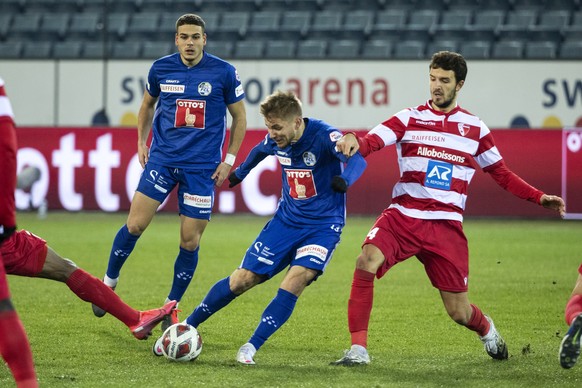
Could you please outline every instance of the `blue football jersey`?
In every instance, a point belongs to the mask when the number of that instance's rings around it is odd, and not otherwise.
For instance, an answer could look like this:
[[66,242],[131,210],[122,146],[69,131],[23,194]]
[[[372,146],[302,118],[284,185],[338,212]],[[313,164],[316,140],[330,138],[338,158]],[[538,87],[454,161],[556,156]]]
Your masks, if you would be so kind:
[[227,106],[244,98],[244,92],[236,69],[226,61],[205,52],[202,59],[196,66],[188,67],[181,61],[179,53],[166,56],[155,61],[150,69],[146,87],[149,94],[158,99],[154,115],[152,127],[153,132],[149,158],[153,162],[167,167],[213,169],[222,161],[222,147],[225,139],[227,120],[226,116]]
[[[236,176],[241,179],[245,178],[252,169],[262,160],[270,155],[274,155],[279,161],[282,171],[282,193],[275,216],[279,218],[284,222],[296,225],[331,224],[344,225],[346,213],[346,193],[336,193],[331,187],[332,177],[342,174],[346,158],[336,150],[335,143],[343,136],[339,130],[322,121],[310,118],[304,118],[305,124],[305,131],[298,141],[282,149],[267,135],[264,140],[255,146],[244,161],[235,171]],[[355,180],[359,177],[365,168],[366,163],[359,153],[356,158],[350,158],[350,164],[353,160],[360,166]]]

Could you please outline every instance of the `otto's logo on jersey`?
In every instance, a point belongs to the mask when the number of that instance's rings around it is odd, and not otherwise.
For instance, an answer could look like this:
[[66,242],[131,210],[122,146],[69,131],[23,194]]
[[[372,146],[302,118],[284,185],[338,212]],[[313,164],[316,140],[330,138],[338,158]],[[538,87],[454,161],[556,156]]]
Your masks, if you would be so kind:
[[308,151],[308,152],[303,153],[303,160],[305,164],[306,165],[311,167],[315,165],[317,161],[316,156],[312,153]]
[[426,175],[424,185],[427,187],[445,190],[450,190],[451,186],[453,169],[453,164],[447,163],[430,160],[428,163]]
[[165,84],[160,84],[160,90],[165,93],[184,93],[185,89],[185,85]]
[[205,129],[205,115],[206,101],[178,99],[176,100],[175,127],[191,127],[201,129]]
[[210,83],[208,82],[201,82],[198,86],[198,91],[200,95],[205,96],[209,96],[212,91],[212,87]]
[[286,169],[285,172],[287,179],[289,187],[289,193],[292,198],[297,199],[305,199],[310,198],[317,195],[313,177],[312,171],[308,170]]

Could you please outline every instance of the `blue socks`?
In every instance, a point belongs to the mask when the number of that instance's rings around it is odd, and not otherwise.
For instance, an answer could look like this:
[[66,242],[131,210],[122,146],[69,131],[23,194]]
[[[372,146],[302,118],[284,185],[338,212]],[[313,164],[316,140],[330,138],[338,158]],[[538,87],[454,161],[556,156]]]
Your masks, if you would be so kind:
[[206,296],[199,306],[197,306],[191,315],[187,318],[186,322],[190,325],[197,327],[215,313],[227,305],[238,296],[231,291],[229,285],[229,277],[220,280],[211,288]]
[[127,225],[123,225],[115,237],[112,246],[106,274],[110,279],[118,279],[120,271],[125,262],[133,250],[140,236],[136,236],[129,233]]
[[273,334],[288,320],[292,313],[296,304],[298,297],[291,293],[283,289],[279,289],[275,297],[264,311],[262,316],[261,321],[249,341],[257,350],[261,347],[268,338]]
[[180,301],[187,289],[187,288],[191,281],[197,266],[199,247],[192,252],[180,247],[178,256],[177,256],[174,267],[174,276],[172,286],[167,300],[173,300]]

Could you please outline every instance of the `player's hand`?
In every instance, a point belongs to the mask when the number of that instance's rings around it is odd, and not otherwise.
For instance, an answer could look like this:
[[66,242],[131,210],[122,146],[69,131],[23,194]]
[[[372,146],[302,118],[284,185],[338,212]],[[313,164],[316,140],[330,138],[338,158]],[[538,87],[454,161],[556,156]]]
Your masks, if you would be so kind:
[[138,142],[138,157],[141,167],[144,168],[147,163],[149,155],[149,147],[147,147],[147,145]]
[[229,176],[228,178],[229,182],[229,188],[231,188],[237,185],[242,182],[242,180],[236,176],[235,172],[233,171]]
[[348,185],[345,179],[340,176],[333,176],[331,186],[334,191],[339,193],[343,193],[347,192],[348,186]]
[[356,137],[351,133],[349,133],[341,137],[336,143],[337,150],[347,157],[351,157],[357,152],[359,148],[359,144]]
[[563,219],[566,212],[565,208],[565,204],[562,198],[558,196],[553,195],[549,195],[543,194],[540,200],[540,204],[545,208],[557,211]]
[[215,182],[215,186],[220,187],[226,179],[227,178],[229,173],[232,166],[226,163],[222,162],[218,166],[214,173],[213,173],[211,177]]

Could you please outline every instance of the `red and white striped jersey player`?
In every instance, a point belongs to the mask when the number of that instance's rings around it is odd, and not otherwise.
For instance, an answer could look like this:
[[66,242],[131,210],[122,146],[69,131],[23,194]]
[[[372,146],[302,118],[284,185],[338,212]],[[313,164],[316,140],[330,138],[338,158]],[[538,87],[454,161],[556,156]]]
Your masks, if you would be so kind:
[[491,176],[500,186],[516,196],[564,214],[565,208],[563,200],[559,196],[547,195],[533,187],[509,170],[495,145],[491,131],[479,118],[457,105],[457,95],[465,83],[467,65],[462,55],[451,52],[439,52],[434,55],[429,66],[429,83],[431,99],[422,105],[402,110],[373,129],[360,139],[353,133],[346,134],[338,143],[338,149],[348,156],[359,150],[364,157],[385,147],[396,144],[401,177],[393,189],[391,203],[378,218],[366,237],[357,260],[348,306],[348,320],[352,346],[341,359],[333,363],[339,365],[368,364],[370,360],[367,350],[368,328],[372,306],[374,277],[380,278],[395,265],[415,255],[422,264],[433,286],[438,289],[448,314],[456,322],[477,333],[490,357],[497,359],[508,359],[507,346],[494,325],[492,320],[468,300],[468,244],[462,228],[463,213],[466,203],[469,184],[478,166]]

